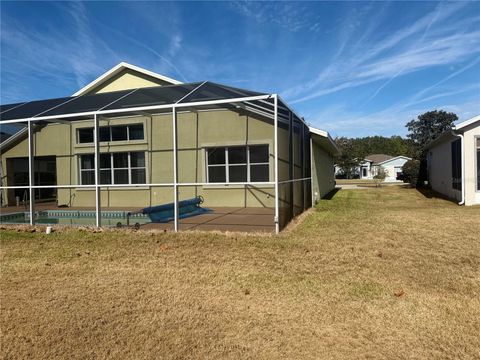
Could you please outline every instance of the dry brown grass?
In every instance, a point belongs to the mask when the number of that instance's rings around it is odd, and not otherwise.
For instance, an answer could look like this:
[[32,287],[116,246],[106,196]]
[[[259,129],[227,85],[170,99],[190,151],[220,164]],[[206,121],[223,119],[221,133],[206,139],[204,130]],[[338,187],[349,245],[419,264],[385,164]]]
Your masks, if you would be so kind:
[[440,199],[429,199],[412,189],[386,187],[378,189],[339,191],[332,200],[322,202],[299,226],[279,237],[194,233],[170,234],[67,231],[49,235],[9,231],[1,232],[1,329],[3,358],[72,359],[158,359],[248,358],[255,359],[287,358],[292,359],[474,359],[480,356],[480,208],[462,207]]

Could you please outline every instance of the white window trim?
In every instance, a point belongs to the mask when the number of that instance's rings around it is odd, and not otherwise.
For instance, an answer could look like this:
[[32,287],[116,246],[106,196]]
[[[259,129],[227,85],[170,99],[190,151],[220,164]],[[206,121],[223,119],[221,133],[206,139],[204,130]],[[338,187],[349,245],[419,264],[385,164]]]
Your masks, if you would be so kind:
[[[270,152],[270,144],[258,143],[260,144],[236,145],[214,146],[210,146],[205,148],[205,159],[206,177],[205,182],[210,184],[207,186],[214,186],[218,183],[209,181],[209,167],[225,167],[225,182],[234,185],[243,181],[235,182],[230,182],[229,173],[229,168],[237,166],[247,166],[247,180],[244,182],[251,182],[251,166],[260,165],[268,165],[268,178],[267,182],[270,181],[270,163],[269,159],[265,162],[260,162],[250,163],[250,147],[261,146],[267,146],[268,155]],[[215,148],[222,148],[223,146],[225,149],[225,164],[208,164],[208,153],[210,149]],[[229,164],[229,149],[232,148],[242,148],[242,147],[246,149],[246,163]]]
[[[146,127],[144,122],[137,122],[139,123],[134,123],[114,125],[103,125],[99,128],[109,128],[109,140],[105,141],[100,141],[101,144],[111,143],[118,144],[116,143],[146,142]],[[112,127],[127,127],[127,140],[112,140]],[[137,125],[142,125],[143,129],[143,139],[136,139],[130,140],[130,126],[134,126]],[[76,129],[76,146],[90,146],[94,144],[94,142],[80,142],[79,135],[79,131],[87,129],[91,129],[93,133],[93,127],[80,127]]]
[[[112,152],[108,153],[110,156],[110,168],[99,168],[99,171],[104,170],[110,170],[111,182],[110,184],[99,184],[103,187],[107,187],[112,184],[115,185],[114,170],[127,170],[128,178],[128,183],[124,185],[132,185],[132,178],[131,176],[132,170],[145,169],[145,184],[149,183],[148,182],[148,174],[147,157],[146,152],[142,151],[131,151],[127,152]],[[119,154],[121,153],[127,153],[127,167],[116,168],[112,165],[114,165],[114,159],[113,161],[114,154]],[[144,158],[145,166],[141,167],[138,166],[134,167],[131,166],[131,153],[144,153]],[[78,183],[83,186],[82,179],[82,172],[95,171],[94,169],[82,169],[81,165],[82,165],[81,156],[94,155],[90,153],[86,153],[84,154],[79,154],[78,159],[78,172],[79,176]],[[84,184],[86,185],[90,185],[94,186],[94,184]],[[101,155],[105,154],[105,153],[101,153]]]

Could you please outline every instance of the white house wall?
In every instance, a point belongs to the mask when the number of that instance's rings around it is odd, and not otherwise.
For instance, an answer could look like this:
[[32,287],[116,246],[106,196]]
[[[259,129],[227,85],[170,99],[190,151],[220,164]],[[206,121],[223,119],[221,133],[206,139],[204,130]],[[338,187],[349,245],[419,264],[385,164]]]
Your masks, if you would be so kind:
[[409,159],[401,158],[396,158],[398,159],[393,159],[389,161],[384,163],[381,165],[387,173],[386,179],[384,180],[388,182],[397,181],[395,168],[397,167],[403,168],[403,166],[408,160]]
[[[361,163],[359,167],[359,173],[360,179],[373,179],[373,176],[371,170],[371,163],[369,162],[363,162],[365,163]],[[366,174],[364,177],[363,172],[365,168],[366,172]]]
[[461,192],[452,188],[452,169],[451,146],[451,142],[456,139],[442,142],[430,149],[428,157],[429,164],[428,168],[429,174],[429,179],[432,189],[452,199],[459,201],[461,200]]
[[476,143],[475,145],[476,138],[480,138],[480,126],[478,122],[471,125],[477,125],[466,128],[464,135],[465,167],[465,205],[473,205],[480,204],[480,192],[477,188],[477,174]]

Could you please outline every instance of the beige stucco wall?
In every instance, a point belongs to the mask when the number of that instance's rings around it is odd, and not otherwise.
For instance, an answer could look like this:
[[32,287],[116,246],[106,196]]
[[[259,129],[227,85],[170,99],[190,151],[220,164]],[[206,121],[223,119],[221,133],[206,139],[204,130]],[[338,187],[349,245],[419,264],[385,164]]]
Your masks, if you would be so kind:
[[162,85],[171,85],[171,84],[156,78],[142,74],[133,70],[129,69],[124,69],[118,74],[107,81],[103,82],[98,86],[94,88],[87,93],[91,94],[109,92],[123,90]]
[[312,144],[312,187],[313,197],[315,202],[324,197],[335,188],[334,173],[334,161],[333,156],[319,146],[314,141]]
[[[205,148],[211,146],[220,146],[254,144],[268,144],[270,153],[270,181],[274,180],[273,145],[273,127],[271,122],[227,110],[178,113],[178,154],[179,182],[205,182]],[[145,140],[122,142],[101,143],[100,152],[109,152],[146,151],[147,179],[148,184],[173,182],[172,121],[172,114],[159,115],[102,120],[100,126],[116,124],[144,123]],[[56,155],[57,185],[79,184],[78,164],[80,155],[94,152],[93,145],[77,144],[76,139],[77,129],[83,127],[93,127],[93,121],[78,121],[71,124],[51,124],[34,133],[34,156]],[[243,186],[233,185],[228,186],[206,185],[205,186],[180,187],[180,200],[201,194],[205,199],[205,206],[229,206],[274,207],[274,190],[272,186],[245,189]],[[142,207],[173,202],[173,188],[160,187],[130,188],[106,188],[101,191],[102,206],[115,207]],[[73,198],[72,206],[91,207],[95,205],[93,189],[58,189],[58,204],[67,204]],[[285,179],[288,174],[288,145],[288,132],[284,129],[279,129],[279,175]],[[6,174],[7,158],[28,157],[27,139],[1,154],[4,174]]]
[[[270,181],[274,181],[273,137],[273,128],[271,120],[243,115],[227,110],[178,113],[178,156],[179,182],[206,182],[205,155],[205,148],[212,146],[220,146],[268,144],[270,153]],[[114,152],[144,151],[146,155],[146,175],[148,184],[173,182],[172,121],[171,114],[150,116],[121,118],[101,121],[100,125],[143,123],[145,136],[144,140],[125,142],[101,143],[100,152]],[[94,150],[92,145],[76,144],[77,130],[82,127],[93,127],[93,121],[81,121],[70,124],[51,124],[36,131],[33,138],[35,156],[56,156],[57,185],[79,185],[79,159],[81,154],[91,154]],[[179,190],[180,200],[202,195],[205,200],[205,206],[274,207],[274,186],[245,187],[237,185],[222,186],[210,184],[203,186],[181,186]],[[141,188],[117,188],[105,186],[101,192],[101,203],[103,207],[135,208],[173,202],[173,187],[149,186]],[[125,69],[112,78],[102,82],[87,93],[90,94],[170,84],[155,78],[129,69]],[[71,189],[58,189],[57,193],[58,205],[69,204],[75,207],[95,207],[94,189],[76,187]],[[333,188],[333,160],[327,153],[318,152],[317,167],[320,175],[316,179],[317,188],[322,197]],[[284,122],[278,130],[279,174],[280,181],[289,179],[289,138],[287,126]],[[12,180],[7,172],[7,160],[28,156],[27,140],[25,140],[1,154],[3,173],[7,175],[7,183]],[[294,173],[296,178],[302,178],[301,149],[300,133],[293,135]],[[293,188],[296,209],[301,207],[301,196],[311,196],[310,191],[304,195],[300,182],[279,188]],[[282,208],[289,200],[289,194],[284,194],[279,197]],[[12,190],[8,200],[14,202]]]

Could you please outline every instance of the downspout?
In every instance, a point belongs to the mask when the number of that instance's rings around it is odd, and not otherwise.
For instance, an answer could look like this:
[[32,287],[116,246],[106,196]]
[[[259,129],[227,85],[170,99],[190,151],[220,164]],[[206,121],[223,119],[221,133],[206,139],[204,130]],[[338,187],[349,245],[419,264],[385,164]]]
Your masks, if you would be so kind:
[[465,176],[464,155],[465,154],[464,147],[464,135],[462,134],[454,133],[456,132],[452,129],[451,134],[452,132],[452,135],[460,138],[461,144],[461,188],[462,186],[461,195],[461,201],[457,203],[459,204],[457,205],[464,205],[465,203]]

